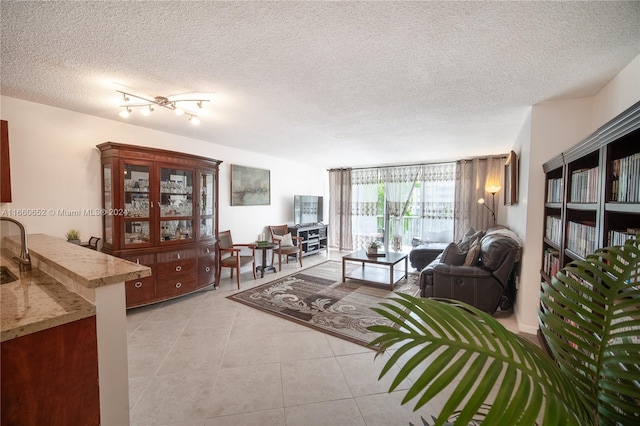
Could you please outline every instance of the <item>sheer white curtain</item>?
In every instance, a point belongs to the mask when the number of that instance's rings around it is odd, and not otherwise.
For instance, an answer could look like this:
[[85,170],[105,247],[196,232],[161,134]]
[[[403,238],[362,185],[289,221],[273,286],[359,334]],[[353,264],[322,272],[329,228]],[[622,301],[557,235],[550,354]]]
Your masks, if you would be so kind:
[[[457,161],[456,171],[454,225],[454,240],[460,239],[471,226],[476,230],[484,230],[493,225],[493,215],[486,206],[478,203],[478,199],[485,198],[488,207],[492,207],[492,194],[484,187],[493,186],[503,187],[503,177],[501,171],[504,167],[505,157],[488,157]],[[500,202],[500,194],[496,193],[495,211],[497,220],[497,208]]]
[[351,211],[352,227],[353,249],[356,250],[364,249],[369,242],[376,240],[381,239],[383,231],[378,224],[378,187],[379,179],[378,169],[361,169],[359,170],[352,170],[351,174],[352,194]]
[[392,243],[394,250],[400,250],[402,246],[402,242],[412,238],[408,235],[409,229],[409,223],[404,221],[404,217],[409,207],[415,185],[421,173],[421,166],[399,166],[380,169],[380,180],[384,183],[386,204],[386,211],[389,218],[389,229],[387,235],[388,240]]
[[351,192],[352,188],[351,179],[351,169],[335,169],[329,171],[329,185],[330,189],[329,210],[329,221],[328,242],[329,246],[337,248],[340,250],[351,251],[353,247],[352,241],[351,198]]
[[456,163],[451,163],[423,165],[419,186],[418,196],[416,202],[416,211],[420,218],[417,224],[417,230],[412,234],[422,241],[433,242],[453,242],[454,218],[455,183]]

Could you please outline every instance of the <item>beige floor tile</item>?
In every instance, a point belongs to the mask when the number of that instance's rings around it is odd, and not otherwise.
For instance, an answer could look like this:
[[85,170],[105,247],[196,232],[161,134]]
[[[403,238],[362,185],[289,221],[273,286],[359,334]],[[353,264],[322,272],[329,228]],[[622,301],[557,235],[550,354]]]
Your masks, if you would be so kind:
[[147,320],[133,333],[127,339],[128,345],[134,346],[165,343],[169,343],[173,344],[178,338],[184,330],[188,322],[187,320],[155,321],[151,321]]
[[[341,369],[354,396],[360,396],[388,392],[391,385],[400,368],[394,366],[382,379],[378,379],[381,370],[388,359],[388,355],[382,355],[376,358],[374,353],[366,353],[335,357]],[[411,384],[407,379],[396,388],[398,390],[408,389]]]
[[285,416],[283,407],[275,409],[227,416],[210,418],[205,421],[205,426],[285,426]]
[[364,420],[354,399],[349,398],[341,400],[295,406],[285,408],[286,426],[327,426],[331,425],[350,426],[365,426]]
[[155,343],[157,344],[137,345],[128,344],[128,360],[129,378],[142,377],[149,377],[154,376],[172,347],[174,343]]
[[134,408],[137,402],[149,383],[152,377],[133,377],[129,379],[129,405],[130,409]]
[[352,354],[363,353],[374,353],[373,350],[366,347],[343,339],[336,337],[328,335],[327,338],[333,351],[336,356]]
[[357,397],[356,402],[363,416],[367,426],[407,425],[411,422],[415,425],[422,425],[421,416],[428,420],[431,420],[432,408],[428,405],[422,408],[418,412],[413,412],[413,407],[415,403],[410,402],[404,405],[400,405],[405,392],[402,391],[389,394],[379,394]]
[[279,408],[283,408],[282,386],[279,363],[247,366],[233,368],[224,368],[219,370],[212,398],[208,409],[207,418]]
[[325,335],[317,331],[311,330],[309,331],[277,334],[277,337],[281,361],[287,361],[307,359],[333,357],[333,351]]
[[219,369],[221,365],[228,338],[227,334],[221,333],[217,330],[212,328],[186,329],[169,352],[156,374],[159,375],[179,373],[191,374],[201,371],[213,371]]
[[153,377],[136,405],[131,412],[131,425],[178,424],[203,424],[207,416],[207,408],[213,392],[216,377],[215,373],[202,373],[194,375],[187,375],[181,374]]
[[221,366],[225,368],[254,365],[270,364],[279,362],[280,358],[277,339],[273,336],[268,335],[266,336],[255,335],[253,336],[230,337],[224,354]]
[[290,406],[348,398],[353,397],[346,381],[335,358],[316,359],[282,362],[282,381],[285,407]]

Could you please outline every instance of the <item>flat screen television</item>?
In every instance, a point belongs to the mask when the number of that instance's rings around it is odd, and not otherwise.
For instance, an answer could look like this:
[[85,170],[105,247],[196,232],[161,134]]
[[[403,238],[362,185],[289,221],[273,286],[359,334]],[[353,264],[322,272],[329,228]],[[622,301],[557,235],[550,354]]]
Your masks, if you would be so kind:
[[294,225],[301,225],[316,224],[323,221],[323,197],[321,196],[294,195]]

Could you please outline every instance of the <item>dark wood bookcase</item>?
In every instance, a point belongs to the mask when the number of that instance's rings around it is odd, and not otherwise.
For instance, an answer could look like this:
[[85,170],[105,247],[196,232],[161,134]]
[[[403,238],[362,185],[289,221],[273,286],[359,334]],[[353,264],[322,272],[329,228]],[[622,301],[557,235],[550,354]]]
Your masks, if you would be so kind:
[[[640,101],[603,126],[572,148],[543,164],[546,186],[544,210],[544,230],[541,281],[551,283],[552,276],[572,260],[583,259],[598,248],[614,245],[622,245],[624,241],[640,231]],[[546,346],[544,339],[540,333],[541,342]]]

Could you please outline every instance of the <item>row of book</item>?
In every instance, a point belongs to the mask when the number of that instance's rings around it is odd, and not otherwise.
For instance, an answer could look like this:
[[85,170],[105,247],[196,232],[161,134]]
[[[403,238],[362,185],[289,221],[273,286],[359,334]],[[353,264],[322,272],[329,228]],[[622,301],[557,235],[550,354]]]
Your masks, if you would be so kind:
[[596,229],[594,223],[589,223],[569,222],[568,227],[567,249],[583,258],[595,251],[597,246],[596,239]]
[[620,159],[613,160],[612,164],[613,168],[612,195],[612,201],[625,202],[640,202],[640,152]]
[[560,243],[562,233],[562,224],[560,216],[546,216],[546,222],[545,235],[547,239],[559,245]]
[[595,167],[590,169],[581,169],[573,171],[571,178],[571,194],[570,201],[576,203],[595,203],[598,199],[598,188],[597,184],[598,180],[598,168]]
[[562,178],[554,178],[547,181],[548,188],[547,189],[547,203],[559,203],[563,201],[563,182]]
[[635,237],[640,236],[640,228],[628,228],[625,230],[610,230],[608,233],[608,246],[620,246],[624,245],[627,240]]
[[554,276],[558,271],[560,267],[560,262],[559,251],[551,248],[547,248],[544,252],[543,261],[543,271],[550,276]]

